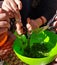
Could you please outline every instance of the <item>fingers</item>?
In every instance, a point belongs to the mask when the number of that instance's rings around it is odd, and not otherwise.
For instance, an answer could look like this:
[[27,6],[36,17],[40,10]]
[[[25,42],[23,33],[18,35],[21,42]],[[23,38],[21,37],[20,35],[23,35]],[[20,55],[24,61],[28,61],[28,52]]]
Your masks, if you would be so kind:
[[16,13],[18,13],[18,9],[16,4],[14,0],[10,0],[12,1],[9,0],[11,7],[13,8]]
[[23,28],[21,27],[23,27],[22,23],[16,23],[16,30],[19,35],[23,34]]
[[0,35],[5,32],[7,32],[10,27],[9,20],[9,19],[6,13],[4,13],[4,10],[0,9]]
[[[2,5],[3,7],[6,6],[6,8],[8,8],[8,10],[10,10],[14,12],[13,8],[11,7],[11,5],[9,1],[6,0],[6,1],[3,2],[3,5]],[[3,5],[4,5],[4,6]]]
[[6,32],[8,32],[9,27],[10,29],[10,24],[6,21],[0,21],[0,35]]
[[[5,11],[8,15],[9,19],[10,18],[14,17],[13,13],[11,11],[8,7],[9,6],[3,5],[2,7],[4,11],[5,9]],[[13,11],[13,10],[12,9],[12,11]]]
[[10,26],[9,22],[5,21],[0,21],[0,28],[10,28]]
[[10,1],[7,1],[5,0],[2,5],[2,8],[6,11],[8,12],[13,11],[14,13],[14,11],[9,2]]
[[2,3],[2,8],[8,12],[12,11],[10,12],[14,12],[18,13],[18,9],[17,5],[14,0],[4,0],[3,5]]
[[21,20],[16,17],[16,30],[19,35],[23,34],[23,26],[21,22]]
[[56,27],[55,30],[57,33],[57,22],[56,20],[53,24],[53,27]]
[[32,30],[32,26],[28,23],[26,26],[28,30],[28,32],[31,32]]
[[32,27],[30,23],[30,18],[27,18],[27,25],[26,26],[28,30],[28,32],[32,31]]
[[57,26],[57,22],[56,20],[53,24],[54,27]]
[[2,8],[4,10],[8,12],[11,10],[7,7],[8,6],[3,3]]
[[14,13],[14,14],[16,21],[20,22],[21,20],[21,16],[19,11],[19,14]]
[[23,26],[21,20],[21,15],[19,13],[19,17],[15,12],[14,16],[15,14],[16,23],[15,21],[16,25],[16,30],[19,35],[23,34]]
[[27,23],[30,23],[31,22],[29,17],[28,19],[27,17]]
[[18,6],[19,10],[23,9],[22,8],[22,2],[19,0],[15,0],[15,2]]
[[5,33],[2,35],[0,35],[0,41],[3,40],[3,39],[5,35]]
[[6,11],[5,12],[9,15],[9,18],[13,18],[14,16],[13,11],[14,13],[14,11],[9,2],[10,1],[5,0],[2,5],[2,9]]
[[18,13],[18,11],[22,9],[22,2],[19,0],[4,0],[3,5],[2,3],[2,8],[6,10],[7,11],[9,11],[10,9],[10,11]]
[[9,17],[8,15],[9,18],[14,18],[15,17],[13,12],[8,12]]
[[0,21],[3,20],[7,20],[8,17],[7,17],[6,13],[0,13]]
[[8,30],[7,28],[0,28],[0,35],[9,31]]
[[2,8],[0,8],[0,14],[2,12]]
[[28,17],[27,22],[28,22],[26,26],[28,30],[28,33],[30,30],[30,32],[35,29],[40,27],[39,26],[39,24],[38,26],[39,22],[38,24],[36,20],[32,20],[29,18]]
[[2,7],[6,12],[7,10],[7,14],[8,13],[10,18],[14,17],[14,13],[15,13],[19,16],[18,17],[20,16],[19,9],[23,8],[22,7],[22,4],[20,0],[4,0],[3,5],[2,3]]
[[[5,20],[9,22],[10,22],[9,18],[6,12],[5,14],[4,11],[1,11],[0,14],[0,21],[5,21]],[[1,13],[2,12],[4,13]]]
[[0,9],[0,13],[4,13],[5,12],[1,7]]

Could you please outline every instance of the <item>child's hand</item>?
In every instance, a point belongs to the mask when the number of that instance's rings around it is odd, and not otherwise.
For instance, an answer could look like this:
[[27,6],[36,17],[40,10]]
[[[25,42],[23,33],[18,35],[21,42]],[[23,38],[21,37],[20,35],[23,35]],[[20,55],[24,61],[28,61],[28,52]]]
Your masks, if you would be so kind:
[[33,20],[29,18],[27,18],[27,25],[26,26],[28,30],[28,32],[40,27],[42,24],[41,19],[39,18],[35,20]]

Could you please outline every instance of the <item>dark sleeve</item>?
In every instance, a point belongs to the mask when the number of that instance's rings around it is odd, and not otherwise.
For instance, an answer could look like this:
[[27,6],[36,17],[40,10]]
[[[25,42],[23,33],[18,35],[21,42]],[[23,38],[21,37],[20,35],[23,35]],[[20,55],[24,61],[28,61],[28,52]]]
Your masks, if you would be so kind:
[[47,20],[49,20],[53,17],[56,12],[57,8],[57,0],[41,0],[43,1],[42,7],[43,9],[42,10],[42,14],[45,18],[46,17]]

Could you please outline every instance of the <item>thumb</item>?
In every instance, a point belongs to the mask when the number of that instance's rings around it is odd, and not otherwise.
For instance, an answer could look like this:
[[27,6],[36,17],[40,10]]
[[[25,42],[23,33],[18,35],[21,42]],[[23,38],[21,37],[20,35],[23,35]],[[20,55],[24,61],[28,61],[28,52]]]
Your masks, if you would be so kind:
[[27,25],[26,26],[28,30],[28,33],[31,33],[32,29],[31,22],[30,18],[27,18]]
[[27,29],[31,27],[30,22],[30,18],[27,18],[27,26],[26,24]]
[[30,23],[30,18],[27,18],[27,23]]

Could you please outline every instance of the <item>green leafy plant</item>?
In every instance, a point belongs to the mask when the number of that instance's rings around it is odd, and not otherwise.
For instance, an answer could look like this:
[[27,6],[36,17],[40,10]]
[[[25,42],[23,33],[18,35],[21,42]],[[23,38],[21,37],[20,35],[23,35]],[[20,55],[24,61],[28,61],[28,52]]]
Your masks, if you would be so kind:
[[[49,53],[52,50],[52,48],[54,48],[54,46],[56,45],[56,41],[54,41],[56,39],[57,40],[56,36],[57,37],[55,34],[53,34],[53,32],[47,31],[47,30],[45,31],[45,30],[43,30],[43,28],[40,28],[33,31],[32,31],[32,34],[29,35],[29,37],[26,38],[26,36],[24,35],[19,36],[18,34],[15,35],[18,37],[17,40],[19,40],[19,42],[18,42],[19,44],[18,45],[19,46],[19,52],[18,49],[17,50],[19,53],[21,54],[28,57],[31,57],[31,58],[42,58],[45,57],[49,55]],[[15,43],[17,43],[16,41]],[[54,36],[54,37],[53,37]],[[52,37],[53,37],[53,38]]]

